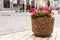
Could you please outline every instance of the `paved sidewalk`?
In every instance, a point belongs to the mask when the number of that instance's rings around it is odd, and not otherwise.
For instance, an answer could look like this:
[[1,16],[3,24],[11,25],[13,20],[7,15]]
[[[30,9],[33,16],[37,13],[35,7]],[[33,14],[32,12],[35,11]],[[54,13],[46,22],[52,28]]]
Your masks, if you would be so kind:
[[[4,13],[0,12],[0,35],[4,35],[12,33],[17,32],[28,30],[32,29],[31,28],[31,19],[29,15],[29,13],[20,13],[10,12],[6,13],[8,12],[2,12]],[[60,27],[60,14],[59,16],[56,12],[55,17],[55,22],[54,26],[56,27]]]
[[7,13],[3,14],[5,13],[0,14],[0,35],[10,34],[10,33],[23,31],[28,30],[32,29],[31,28],[31,19],[28,13],[15,13],[11,12],[13,13]]

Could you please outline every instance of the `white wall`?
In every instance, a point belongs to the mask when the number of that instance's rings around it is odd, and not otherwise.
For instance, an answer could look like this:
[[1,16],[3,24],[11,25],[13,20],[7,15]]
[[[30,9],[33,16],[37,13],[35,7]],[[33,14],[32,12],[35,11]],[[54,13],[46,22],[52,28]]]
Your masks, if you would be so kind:
[[46,6],[46,1],[44,0],[39,0],[39,2],[38,2],[40,6],[44,6],[42,7]]
[[0,0],[0,10],[4,9],[3,8],[3,0]]

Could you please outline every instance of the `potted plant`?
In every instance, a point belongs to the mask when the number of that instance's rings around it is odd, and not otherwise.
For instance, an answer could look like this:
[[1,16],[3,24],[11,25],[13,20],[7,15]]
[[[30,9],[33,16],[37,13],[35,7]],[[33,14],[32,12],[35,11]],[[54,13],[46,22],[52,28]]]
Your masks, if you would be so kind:
[[51,8],[49,7],[41,7],[43,8],[39,8],[37,11],[35,8],[32,8],[28,11],[31,13],[32,25],[32,30],[36,36],[46,37],[51,36],[52,32],[53,32],[54,22],[54,16],[53,18],[54,13],[53,13]]

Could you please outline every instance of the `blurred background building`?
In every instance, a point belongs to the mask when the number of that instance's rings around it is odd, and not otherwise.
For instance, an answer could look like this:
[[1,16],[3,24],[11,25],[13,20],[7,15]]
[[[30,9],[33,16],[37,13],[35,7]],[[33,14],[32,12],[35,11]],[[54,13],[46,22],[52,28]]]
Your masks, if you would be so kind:
[[31,8],[31,5],[35,5],[35,0],[0,0],[0,10],[6,10],[4,11],[9,10],[19,10],[17,9],[21,10],[19,9],[24,10],[25,7],[26,11],[30,6]]
[[4,11],[5,9],[5,11],[18,10],[28,10],[32,7],[35,7],[36,9],[40,7],[40,6],[45,7],[43,6],[48,6],[52,8],[56,8],[60,7],[60,0],[0,0],[0,11]]

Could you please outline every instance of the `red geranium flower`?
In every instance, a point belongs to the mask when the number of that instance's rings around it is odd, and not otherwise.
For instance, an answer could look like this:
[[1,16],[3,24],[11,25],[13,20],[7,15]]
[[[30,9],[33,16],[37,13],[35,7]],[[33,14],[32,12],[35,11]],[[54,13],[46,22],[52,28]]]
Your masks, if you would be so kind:
[[47,13],[51,13],[52,9],[49,7],[44,7],[45,12]]
[[37,10],[34,8],[32,8],[28,11],[31,13]]

